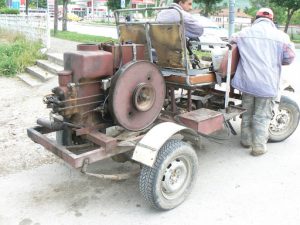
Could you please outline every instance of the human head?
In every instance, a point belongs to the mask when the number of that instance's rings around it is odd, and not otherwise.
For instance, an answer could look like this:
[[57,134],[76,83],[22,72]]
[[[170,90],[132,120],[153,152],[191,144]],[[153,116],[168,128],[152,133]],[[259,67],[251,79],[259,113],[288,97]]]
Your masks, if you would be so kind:
[[188,11],[192,10],[192,4],[193,0],[174,0],[174,3],[176,3],[180,5],[183,9],[184,11]]
[[273,20],[274,15],[272,10],[269,8],[262,8],[258,10],[256,14],[256,19],[259,18],[263,17],[265,18],[269,18],[267,19]]

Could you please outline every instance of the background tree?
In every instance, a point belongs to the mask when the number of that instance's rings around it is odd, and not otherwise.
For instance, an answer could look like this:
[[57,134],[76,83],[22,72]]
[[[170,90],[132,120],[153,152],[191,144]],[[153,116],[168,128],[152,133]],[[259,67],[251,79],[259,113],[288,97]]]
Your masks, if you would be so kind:
[[285,14],[285,9],[277,4],[273,3],[268,0],[250,0],[250,3],[251,7],[245,9],[245,13],[252,16],[254,18],[255,18],[257,10],[263,7],[267,7],[272,9],[274,13],[274,22],[278,24],[284,24],[285,22],[286,12]]
[[67,31],[67,13],[68,9],[67,8],[68,4],[68,0],[63,0],[63,9],[62,24],[62,31]]
[[117,9],[120,9],[121,8],[121,4],[120,2],[122,1],[118,0],[108,0],[106,4],[107,4],[108,9],[112,10],[113,11]]
[[0,0],[0,8],[5,8],[6,6],[6,0]]
[[[109,10],[113,11],[117,9],[121,9],[121,1],[119,0],[108,0],[106,4]],[[130,3],[130,0],[126,0],[125,3],[126,6],[128,7]]]
[[32,8],[45,8],[46,10],[47,6],[47,0],[31,0],[29,5],[31,9]]
[[218,9],[219,11],[219,7],[217,7],[217,4],[223,1],[221,0],[194,0],[195,3],[199,3],[200,8],[204,8],[203,9],[201,12],[204,16],[208,16],[208,15],[213,13],[217,11]]
[[291,20],[291,23],[294,24],[300,24],[300,10],[297,10],[299,11],[295,12]]
[[257,5],[259,6],[253,6],[249,8],[245,8],[244,12],[253,17],[254,18],[255,18],[257,10],[261,8],[262,7],[268,7],[272,9],[274,13],[274,22],[278,24],[284,24],[285,22],[286,14],[284,8],[280,7],[281,6],[277,6],[274,4],[270,4],[268,5],[263,6]]
[[292,17],[295,12],[300,9],[300,1],[298,0],[269,0],[273,3],[285,9],[286,14],[287,12],[286,19],[286,20],[284,32],[287,32],[288,28],[289,25]]

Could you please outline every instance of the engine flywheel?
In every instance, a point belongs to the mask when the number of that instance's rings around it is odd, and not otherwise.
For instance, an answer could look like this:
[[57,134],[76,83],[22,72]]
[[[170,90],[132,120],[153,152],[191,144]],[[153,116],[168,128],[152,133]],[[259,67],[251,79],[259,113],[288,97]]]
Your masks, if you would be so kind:
[[134,131],[142,130],[152,124],[159,114],[163,106],[165,95],[165,81],[160,71],[157,66],[147,61],[137,61],[128,63],[125,65],[113,76],[109,92],[109,108],[111,113],[118,124],[129,130]]

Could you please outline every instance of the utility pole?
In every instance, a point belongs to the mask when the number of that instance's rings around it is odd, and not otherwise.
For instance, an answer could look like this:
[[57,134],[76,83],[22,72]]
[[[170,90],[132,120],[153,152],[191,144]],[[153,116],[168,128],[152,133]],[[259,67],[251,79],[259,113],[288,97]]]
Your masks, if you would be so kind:
[[58,0],[54,0],[54,36],[56,35],[58,28]]
[[26,0],[25,11],[26,15],[28,15],[29,1],[30,0]]
[[229,30],[228,28],[229,34],[228,32],[229,39],[234,32],[235,28],[235,0],[229,0]]

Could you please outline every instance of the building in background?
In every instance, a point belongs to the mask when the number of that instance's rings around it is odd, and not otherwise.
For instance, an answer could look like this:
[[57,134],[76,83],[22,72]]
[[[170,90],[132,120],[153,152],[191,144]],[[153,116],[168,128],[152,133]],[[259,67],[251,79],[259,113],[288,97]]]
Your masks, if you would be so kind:
[[[108,9],[106,5],[106,4],[108,0],[72,0],[68,5],[68,13],[73,13],[80,17],[85,18],[83,17],[91,18],[105,17],[108,13]],[[59,4],[59,13],[62,14],[62,10],[63,6]]]
[[[228,8],[224,8],[222,9],[210,17],[211,19],[219,24],[219,26],[223,27],[223,28],[228,26],[229,16],[229,10]],[[252,17],[244,12],[243,10],[239,8],[239,9],[236,10],[235,15],[235,25],[238,26],[247,26],[251,25],[251,21]]]

